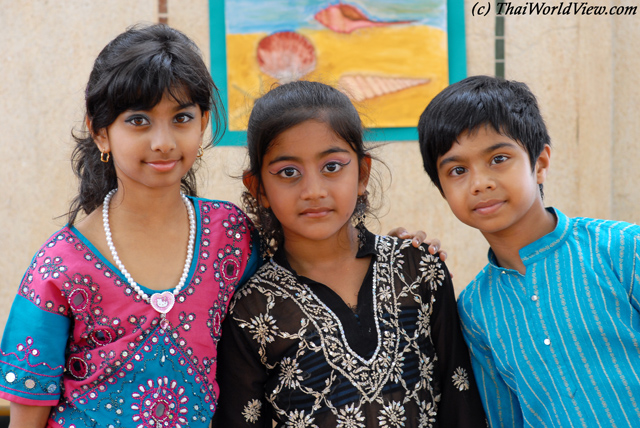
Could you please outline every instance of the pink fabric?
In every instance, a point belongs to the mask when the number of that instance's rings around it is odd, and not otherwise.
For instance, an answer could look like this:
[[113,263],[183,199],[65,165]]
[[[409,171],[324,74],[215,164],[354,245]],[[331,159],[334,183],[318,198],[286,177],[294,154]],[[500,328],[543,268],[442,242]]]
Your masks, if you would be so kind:
[[[36,255],[20,286],[19,295],[33,302],[35,314],[46,312],[70,319],[70,341],[53,343],[52,335],[38,334],[37,324],[27,326],[7,325],[14,333],[24,327],[24,337],[33,336],[33,352],[38,353],[38,370],[45,378],[56,361],[48,361],[47,355],[55,355],[54,349],[66,348],[65,372],[62,378],[64,393],[59,402],[30,400],[7,392],[9,386],[0,384],[0,397],[25,404],[55,405],[51,420],[59,423],[51,426],[84,426],[81,420],[94,419],[103,427],[117,415],[125,426],[134,426],[141,422],[156,423],[169,414],[169,408],[176,412],[175,417],[197,427],[188,415],[197,414],[200,420],[205,409],[209,419],[215,409],[219,389],[215,379],[217,344],[220,334],[220,324],[226,315],[230,299],[244,273],[251,254],[251,226],[244,213],[230,203],[194,199],[198,216],[198,228],[191,273],[181,292],[176,296],[175,305],[166,317],[171,326],[165,331],[159,325],[160,316],[148,303],[139,298],[117,270],[74,229],[63,228],[49,240]],[[158,402],[152,391],[171,397]],[[2,349],[2,360],[11,359],[7,349]],[[6,371],[12,361],[6,361],[0,368]],[[115,413],[113,405],[120,408],[120,413]],[[119,395],[125,399],[117,403]]]

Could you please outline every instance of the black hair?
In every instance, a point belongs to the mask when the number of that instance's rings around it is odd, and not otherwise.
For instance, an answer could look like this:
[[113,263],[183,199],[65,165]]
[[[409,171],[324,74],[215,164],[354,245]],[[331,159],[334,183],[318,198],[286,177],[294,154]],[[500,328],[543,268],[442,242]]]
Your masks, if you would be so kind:
[[335,133],[350,146],[357,155],[359,166],[365,157],[370,157],[363,140],[364,129],[358,112],[347,95],[329,85],[318,82],[306,81],[294,81],[274,88],[256,100],[249,118],[247,133],[249,167],[245,174],[251,174],[257,182],[258,198],[254,198],[247,190],[242,195],[245,211],[252,216],[257,227],[262,230],[272,251],[282,243],[282,227],[271,211],[261,207],[259,194],[262,189],[261,171],[264,157],[271,145],[281,133],[308,120],[313,120],[327,124]]
[[[202,113],[210,112],[213,134],[207,146],[212,145],[224,131],[225,125],[224,113],[217,89],[195,43],[183,33],[163,24],[145,26],[139,25],[130,27],[106,45],[95,60],[85,91],[86,113],[91,129],[82,128],[79,132],[71,132],[76,144],[72,156],[72,167],[79,180],[79,193],[72,201],[68,215],[68,223],[72,225],[80,211],[89,214],[101,205],[106,194],[117,186],[117,177],[113,161],[101,162],[101,153],[92,136],[110,126],[120,114],[127,110],[149,110],[159,103],[166,94],[181,104],[194,103],[200,107]],[[197,159],[194,165],[181,181],[181,188],[187,195],[196,196],[197,189],[195,172],[199,163]]]
[[550,145],[550,138],[535,97],[526,84],[488,76],[472,76],[451,85],[439,93],[428,105],[420,117],[418,128],[420,149],[422,154],[424,167],[435,186],[442,192],[437,166],[438,158],[448,152],[463,132],[475,132],[481,126],[490,126],[497,132],[518,142],[528,154],[532,170],[545,145]]

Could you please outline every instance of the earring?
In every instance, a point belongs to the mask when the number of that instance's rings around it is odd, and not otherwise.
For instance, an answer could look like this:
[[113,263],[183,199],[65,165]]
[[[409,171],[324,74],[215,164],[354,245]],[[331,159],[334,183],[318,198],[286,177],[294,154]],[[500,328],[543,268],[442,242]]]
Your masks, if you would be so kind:
[[358,230],[359,247],[362,248],[364,245],[366,238],[366,229],[365,225],[366,215],[366,211],[368,203],[368,193],[366,190],[363,194],[358,196],[353,216],[355,224],[355,226]]
[[[101,152],[100,157],[101,162],[106,163],[108,163],[110,158],[110,152]],[[105,159],[105,155],[106,153],[106,157]]]
[[277,238],[276,234],[277,224],[276,225],[277,220],[272,210],[261,205],[258,205],[257,214],[260,225],[258,229],[260,236],[260,247],[261,255],[264,260],[270,259],[275,254]]
[[203,156],[204,152],[202,144],[199,147],[197,154],[197,157],[200,158]]

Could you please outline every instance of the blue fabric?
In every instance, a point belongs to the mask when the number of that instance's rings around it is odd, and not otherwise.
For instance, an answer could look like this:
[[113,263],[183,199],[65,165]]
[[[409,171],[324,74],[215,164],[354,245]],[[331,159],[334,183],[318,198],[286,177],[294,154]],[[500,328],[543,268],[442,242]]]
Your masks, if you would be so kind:
[[558,222],[554,231],[520,250],[520,255],[526,268],[526,275],[498,266],[494,254],[489,251],[489,263],[460,295],[458,303],[465,338],[470,349],[474,371],[491,427],[640,427],[640,237],[640,227],[626,223],[584,218],[569,218],[557,210],[549,209],[556,214]]
[[[43,311],[23,296],[17,295],[13,303],[7,324],[17,327],[5,330],[0,348],[0,392],[4,392],[24,399],[41,401],[58,400],[61,392],[61,377],[64,371],[65,361],[64,345],[68,340],[70,320],[65,316]],[[25,335],[28,330],[29,334]]]

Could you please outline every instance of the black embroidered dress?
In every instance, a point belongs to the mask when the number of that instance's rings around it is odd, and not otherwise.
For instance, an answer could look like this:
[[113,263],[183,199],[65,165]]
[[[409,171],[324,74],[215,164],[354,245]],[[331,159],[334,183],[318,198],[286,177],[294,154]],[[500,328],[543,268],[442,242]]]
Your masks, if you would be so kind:
[[329,287],[295,274],[281,251],[261,268],[244,287],[236,292],[227,320],[223,324],[222,340],[219,346],[218,381],[221,388],[219,406],[215,416],[214,427],[271,427],[273,419],[279,427],[471,427],[486,426],[485,417],[472,373],[468,351],[461,334],[453,289],[448,271],[438,258],[429,254],[426,247],[412,248],[410,241],[369,234],[357,257],[372,256],[372,261],[359,293],[357,310],[353,311]]

